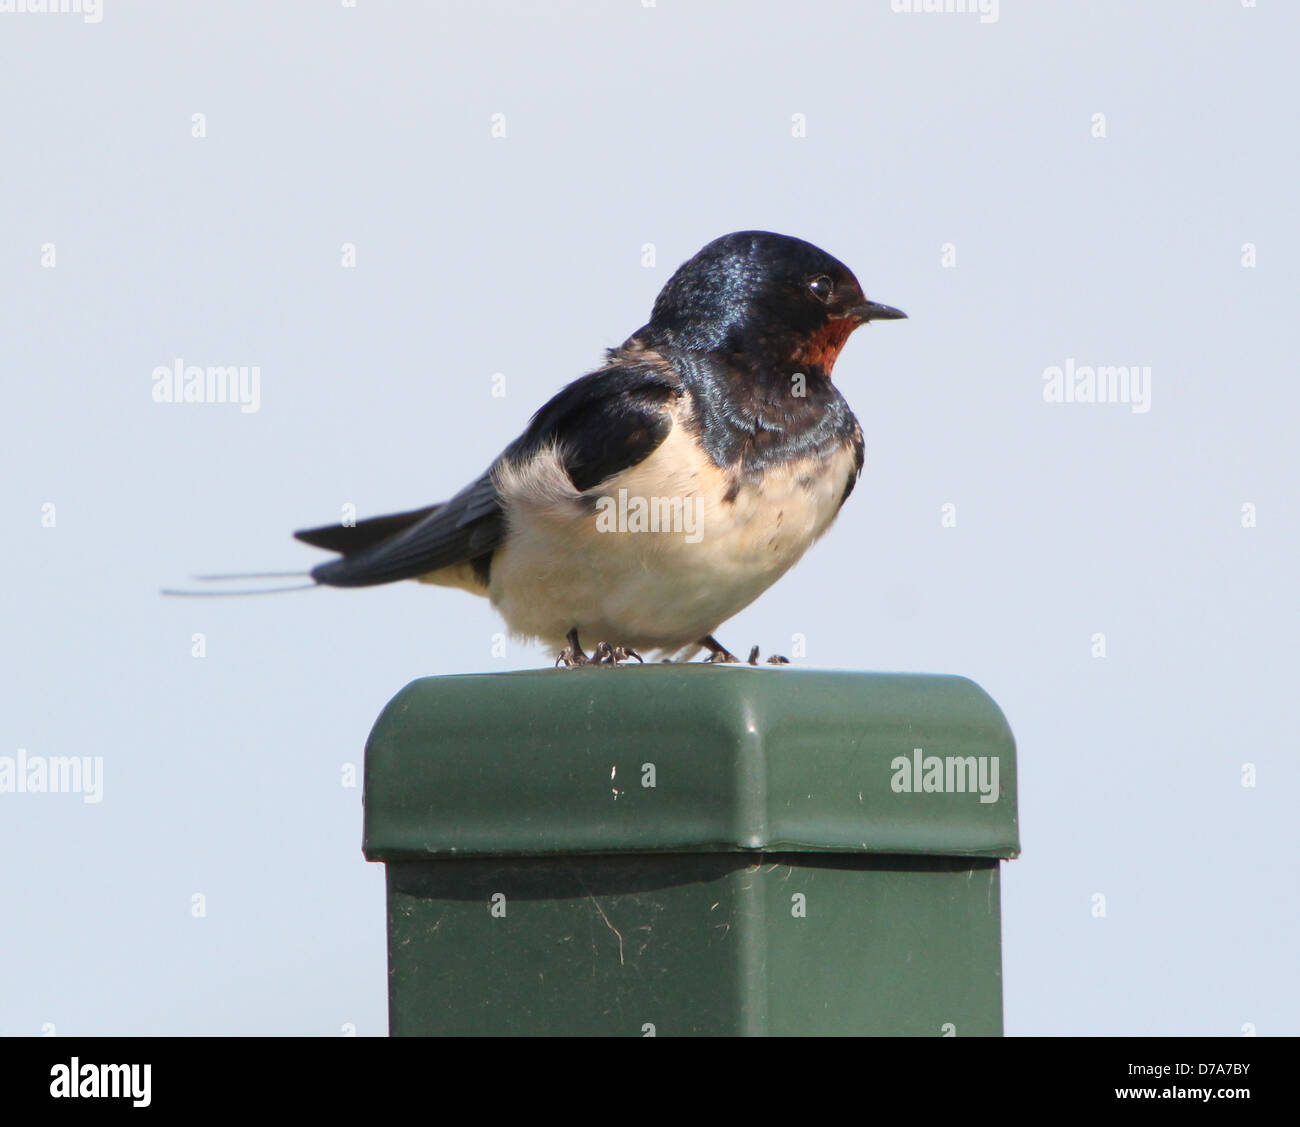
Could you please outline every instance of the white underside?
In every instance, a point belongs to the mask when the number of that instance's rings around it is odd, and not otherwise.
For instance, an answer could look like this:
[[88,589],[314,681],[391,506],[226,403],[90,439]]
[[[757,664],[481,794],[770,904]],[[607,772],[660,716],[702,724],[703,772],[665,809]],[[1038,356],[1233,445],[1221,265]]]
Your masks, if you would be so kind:
[[[548,450],[525,467],[498,475],[509,531],[492,558],[489,596],[514,635],[563,648],[567,632],[575,627],[587,651],[600,641],[658,655],[685,654],[779,579],[831,525],[855,466],[852,448],[767,471],[760,485],[744,484],[731,502],[723,500],[734,479],[714,465],[684,428],[675,425],[668,438],[643,462],[582,495],[575,490],[554,450]],[[621,489],[627,498],[675,498],[692,507],[699,524],[658,531],[601,531],[592,498],[617,498]],[[429,580],[461,586],[460,576],[445,573]],[[615,523],[607,512],[605,526]]]

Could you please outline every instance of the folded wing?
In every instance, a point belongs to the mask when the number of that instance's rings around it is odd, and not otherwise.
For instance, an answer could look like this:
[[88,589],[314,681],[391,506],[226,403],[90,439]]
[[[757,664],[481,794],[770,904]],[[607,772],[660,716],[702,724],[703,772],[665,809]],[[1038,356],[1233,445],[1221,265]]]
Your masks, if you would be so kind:
[[312,579],[321,584],[344,587],[368,586],[416,578],[455,565],[470,563],[486,578],[491,556],[505,534],[505,517],[493,473],[502,462],[518,466],[552,446],[557,446],[574,487],[583,491],[640,462],[662,443],[673,425],[666,409],[677,394],[679,385],[669,369],[658,359],[609,365],[570,384],[539,410],[522,436],[509,446],[491,468],[445,503],[358,522],[354,527],[328,526],[296,532],[298,540],[344,554],[311,570]]

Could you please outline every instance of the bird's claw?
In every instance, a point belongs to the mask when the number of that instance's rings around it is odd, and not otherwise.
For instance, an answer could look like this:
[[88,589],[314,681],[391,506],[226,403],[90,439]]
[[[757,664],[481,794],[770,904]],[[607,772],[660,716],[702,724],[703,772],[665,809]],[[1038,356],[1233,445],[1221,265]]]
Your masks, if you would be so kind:
[[567,668],[589,664],[589,659],[581,647],[576,627],[569,630],[566,636],[567,647],[561,651],[556,660],[556,667],[562,665]]
[[[739,659],[728,651],[710,634],[700,641],[699,645],[709,650],[709,656],[703,659],[704,663],[728,664],[739,663]],[[760,649],[758,645],[754,645],[749,652],[747,663],[752,666],[757,666],[760,654]],[[773,655],[767,659],[767,663],[773,665],[790,665],[789,659],[780,655]]]
[[596,646],[592,659],[592,664],[601,664],[616,665],[620,662],[634,659],[639,663],[644,663],[642,658],[635,650],[622,646],[612,646],[608,643],[602,641]]
[[[740,660],[711,638],[712,643],[710,656],[704,659],[705,663],[727,664],[738,663]],[[760,649],[759,645],[753,645],[745,662],[751,666],[759,665]],[[767,660],[767,664],[774,665],[790,665],[789,659],[781,655],[772,655]]]
[[635,650],[621,645],[613,646],[603,641],[597,644],[590,659],[580,647],[576,629],[570,631],[566,637],[568,645],[558,654],[555,665],[567,668],[591,664],[598,665],[616,665],[621,662],[633,659],[642,664],[643,660]]

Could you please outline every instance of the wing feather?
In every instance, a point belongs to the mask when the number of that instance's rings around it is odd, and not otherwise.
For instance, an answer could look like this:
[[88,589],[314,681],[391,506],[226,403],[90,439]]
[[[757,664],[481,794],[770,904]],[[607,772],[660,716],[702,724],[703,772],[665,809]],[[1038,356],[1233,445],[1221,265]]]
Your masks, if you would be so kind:
[[347,553],[312,570],[312,577],[320,584],[344,587],[368,586],[415,578],[458,564],[476,563],[486,575],[491,555],[505,534],[504,512],[493,474],[504,463],[515,468],[553,446],[558,447],[575,488],[585,490],[643,460],[659,446],[673,426],[667,408],[681,386],[666,363],[657,356],[608,365],[567,386],[538,411],[523,434],[483,474],[443,504],[409,513],[376,518],[357,524],[376,533],[350,542],[319,528],[295,534],[306,542]]

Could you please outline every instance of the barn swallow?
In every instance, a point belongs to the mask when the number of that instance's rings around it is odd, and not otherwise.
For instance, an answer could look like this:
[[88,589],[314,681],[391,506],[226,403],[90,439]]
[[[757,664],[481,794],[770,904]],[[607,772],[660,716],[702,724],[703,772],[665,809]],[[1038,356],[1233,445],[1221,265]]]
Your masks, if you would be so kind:
[[706,649],[712,661],[736,661],[713,633],[779,579],[829,527],[857,483],[865,458],[862,429],[830,376],[836,359],[853,330],[869,321],[905,318],[902,311],[868,299],[850,269],[829,254],[801,239],[760,231],[743,231],[717,238],[681,266],[658,294],[649,322],[608,353],[603,366],[575,380],[544,405],[483,474],[445,502],[417,510],[295,532],[299,541],[341,554],[309,572],[315,586],[361,587],[412,579],[487,596],[514,635],[551,644],[565,665],[587,664],[584,640],[602,663],[648,654],[685,658]]

